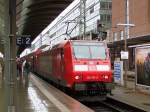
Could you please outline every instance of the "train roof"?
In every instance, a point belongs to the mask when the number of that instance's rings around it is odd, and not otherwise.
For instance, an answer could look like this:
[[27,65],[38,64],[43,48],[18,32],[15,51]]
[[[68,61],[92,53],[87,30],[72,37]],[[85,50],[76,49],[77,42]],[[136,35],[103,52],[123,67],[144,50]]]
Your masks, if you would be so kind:
[[[88,45],[86,44],[85,43],[87,43],[93,45],[92,43],[104,43],[102,44],[107,46],[106,42],[102,41],[90,40],[64,40],[58,44],[56,44],[56,45],[52,47],[52,49],[63,48],[67,43],[71,43],[75,45],[78,44],[76,45],[81,45],[79,44],[83,45],[84,42],[84,46],[85,45]],[[43,52],[49,51],[50,49],[44,51],[40,48],[38,49],[34,52],[33,52],[26,56],[25,56],[21,58],[24,58],[28,56],[32,56],[34,54],[39,54]]]
[[62,48],[63,47],[69,42],[71,43],[75,42],[79,43],[77,42],[86,43],[106,43],[104,41],[100,41],[92,40],[93,41],[89,40],[63,40],[62,42],[54,46],[53,47],[52,49],[58,48]]
[[64,47],[67,43],[68,42],[70,41],[68,40],[63,40],[61,43],[57,44],[56,45],[52,47],[53,48],[51,49],[60,48]]

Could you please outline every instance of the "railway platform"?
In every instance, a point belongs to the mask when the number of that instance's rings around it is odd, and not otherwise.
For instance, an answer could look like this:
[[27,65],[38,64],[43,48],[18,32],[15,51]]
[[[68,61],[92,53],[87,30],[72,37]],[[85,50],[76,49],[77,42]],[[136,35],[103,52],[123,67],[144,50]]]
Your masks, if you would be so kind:
[[[22,78],[21,77],[18,81],[17,79],[17,89],[15,93],[16,95],[16,107],[15,112],[92,112],[94,111],[90,109],[79,102],[75,100],[69,96],[60,91],[44,81],[40,79],[31,73],[30,72],[28,84],[26,84],[26,81]],[[5,95],[3,81],[0,81],[0,112],[5,112],[6,104],[6,100],[4,96]]]
[[150,112],[150,96],[139,92],[137,91],[135,91],[135,85],[134,81],[129,80],[127,83],[127,88],[121,87],[123,86],[115,85],[115,87],[112,91],[112,94],[114,95],[108,96],[108,97],[118,101],[132,106],[138,108],[147,112]]

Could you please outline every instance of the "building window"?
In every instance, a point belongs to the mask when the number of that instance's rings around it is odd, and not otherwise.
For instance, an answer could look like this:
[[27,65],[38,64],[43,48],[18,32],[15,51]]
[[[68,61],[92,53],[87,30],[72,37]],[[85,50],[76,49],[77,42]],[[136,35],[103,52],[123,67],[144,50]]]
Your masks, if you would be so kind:
[[113,33],[114,41],[117,41],[117,33],[115,32]]
[[105,15],[103,14],[102,13],[100,17],[101,21],[106,21]]
[[107,21],[111,21],[111,15],[107,15]]
[[123,40],[124,38],[124,32],[122,31],[120,31],[120,40]]
[[103,10],[111,10],[112,8],[112,2],[100,2],[100,9]]
[[94,11],[94,5],[89,8],[90,13],[91,15]]
[[101,21],[110,22],[111,20],[111,15],[107,14],[101,14]]
[[56,32],[54,33],[51,35],[50,34],[50,38],[54,38],[52,37],[56,36]]
[[109,2],[108,7],[108,9],[112,10],[112,2]]

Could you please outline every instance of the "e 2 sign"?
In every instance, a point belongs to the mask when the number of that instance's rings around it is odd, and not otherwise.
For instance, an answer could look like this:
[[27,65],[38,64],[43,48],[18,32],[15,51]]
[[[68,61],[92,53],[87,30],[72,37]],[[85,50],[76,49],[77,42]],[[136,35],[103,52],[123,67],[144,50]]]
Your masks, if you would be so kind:
[[31,47],[31,36],[28,35],[24,36],[26,35],[18,37],[17,38],[16,42],[19,47]]

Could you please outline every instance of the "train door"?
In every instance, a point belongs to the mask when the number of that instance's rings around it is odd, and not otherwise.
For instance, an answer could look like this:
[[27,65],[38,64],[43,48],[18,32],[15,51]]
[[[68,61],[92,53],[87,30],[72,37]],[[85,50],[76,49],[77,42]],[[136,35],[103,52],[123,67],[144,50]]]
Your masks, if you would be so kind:
[[38,56],[36,54],[35,56],[34,60],[35,58],[34,65],[34,71],[37,72],[38,68],[37,70],[38,66]]
[[61,67],[61,76],[63,79],[63,77],[65,73],[63,72],[65,72],[65,68],[64,57],[64,49],[62,47],[60,53],[61,51],[61,59],[60,63]]
[[32,69],[34,73],[35,66],[34,68],[35,64],[35,56],[33,54],[33,58]]

